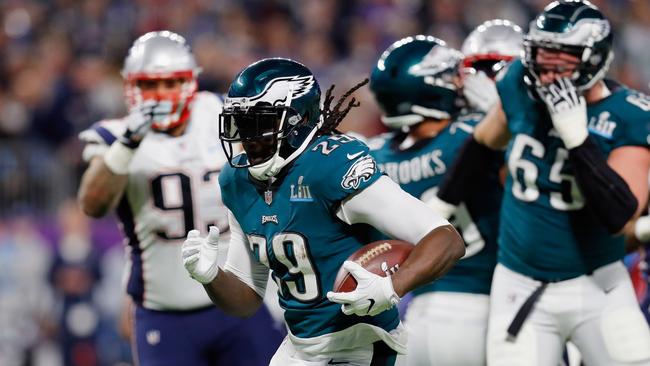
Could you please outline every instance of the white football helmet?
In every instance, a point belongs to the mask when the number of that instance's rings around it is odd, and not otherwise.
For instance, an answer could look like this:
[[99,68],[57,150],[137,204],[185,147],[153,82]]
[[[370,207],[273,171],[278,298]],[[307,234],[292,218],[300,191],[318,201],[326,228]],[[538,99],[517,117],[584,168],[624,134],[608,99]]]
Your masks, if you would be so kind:
[[[180,125],[189,118],[189,105],[197,91],[197,78],[200,70],[190,49],[183,37],[171,31],[157,31],[147,33],[137,39],[131,47],[125,60],[122,75],[125,81],[125,94],[128,107],[131,109],[139,105],[145,99],[153,98],[160,101],[171,103],[171,113],[163,118],[154,121],[152,125],[153,129],[164,131]],[[139,80],[159,80],[161,79],[184,79],[180,93],[175,93],[163,95],[143,95],[142,91],[138,85]]]
[[523,34],[521,28],[517,25],[510,21],[501,19],[495,19],[486,21],[473,30],[463,43],[461,51],[464,55],[463,66],[468,72],[477,71],[482,71],[492,78],[510,61],[516,57],[521,57],[523,50]]

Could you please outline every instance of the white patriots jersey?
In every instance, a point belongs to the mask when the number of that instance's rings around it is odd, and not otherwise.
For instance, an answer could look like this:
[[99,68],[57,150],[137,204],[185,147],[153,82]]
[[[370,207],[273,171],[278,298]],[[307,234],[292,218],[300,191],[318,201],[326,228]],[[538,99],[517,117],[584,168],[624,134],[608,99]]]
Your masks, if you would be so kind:
[[[130,165],[127,187],[117,210],[126,239],[129,264],[127,291],[136,302],[149,309],[158,310],[187,310],[207,306],[212,304],[203,287],[189,276],[182,263],[181,246],[189,230],[198,229],[205,236],[210,225],[217,225],[222,233],[221,238],[226,244],[229,239],[227,212],[221,201],[218,174],[227,162],[219,141],[218,130],[218,118],[222,105],[218,97],[209,92],[200,92],[194,97],[187,128],[182,136],[173,137],[165,133],[151,132],[146,135],[135,153]],[[80,138],[88,143],[84,151],[84,158],[88,160],[97,155],[102,154],[115,139],[123,133],[126,124],[121,120],[101,121],[80,134]]]

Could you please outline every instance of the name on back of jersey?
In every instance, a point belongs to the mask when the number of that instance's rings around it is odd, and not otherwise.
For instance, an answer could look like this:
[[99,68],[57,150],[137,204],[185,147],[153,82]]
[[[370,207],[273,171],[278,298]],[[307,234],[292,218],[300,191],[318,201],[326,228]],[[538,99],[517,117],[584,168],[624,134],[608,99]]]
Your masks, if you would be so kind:
[[446,165],[442,159],[443,150],[435,149],[404,161],[383,163],[378,164],[381,170],[388,175],[391,179],[399,184],[406,184],[430,178],[436,175],[443,175],[446,171]]

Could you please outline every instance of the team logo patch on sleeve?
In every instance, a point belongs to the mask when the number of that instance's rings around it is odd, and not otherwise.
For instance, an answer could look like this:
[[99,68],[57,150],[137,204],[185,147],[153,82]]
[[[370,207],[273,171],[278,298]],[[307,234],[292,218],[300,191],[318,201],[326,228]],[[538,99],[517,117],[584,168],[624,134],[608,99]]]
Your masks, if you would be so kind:
[[376,164],[373,158],[369,155],[365,155],[353,163],[344,176],[342,180],[341,185],[344,189],[358,189],[360,184],[365,181],[367,181],[372,177],[376,170]]

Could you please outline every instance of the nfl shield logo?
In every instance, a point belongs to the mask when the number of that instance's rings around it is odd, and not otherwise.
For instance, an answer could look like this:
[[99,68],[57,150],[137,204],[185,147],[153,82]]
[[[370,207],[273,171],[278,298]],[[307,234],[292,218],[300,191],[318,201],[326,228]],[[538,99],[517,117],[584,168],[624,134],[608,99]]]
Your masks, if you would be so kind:
[[273,195],[272,191],[268,190],[264,192],[264,200],[267,205],[271,205],[273,197]]

